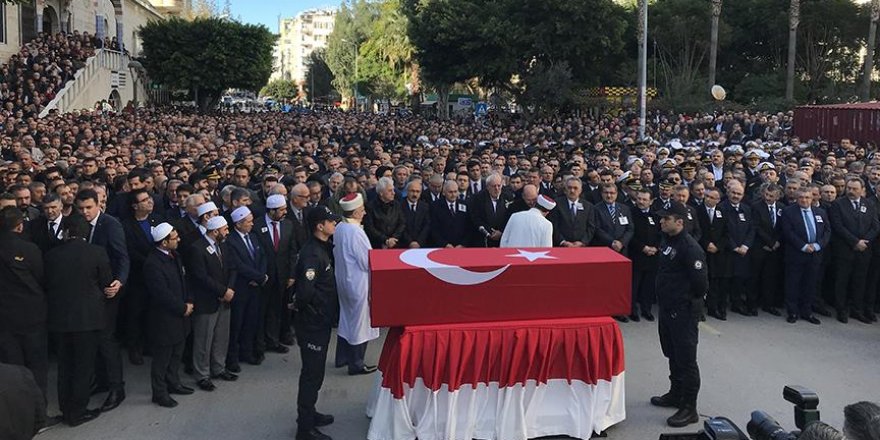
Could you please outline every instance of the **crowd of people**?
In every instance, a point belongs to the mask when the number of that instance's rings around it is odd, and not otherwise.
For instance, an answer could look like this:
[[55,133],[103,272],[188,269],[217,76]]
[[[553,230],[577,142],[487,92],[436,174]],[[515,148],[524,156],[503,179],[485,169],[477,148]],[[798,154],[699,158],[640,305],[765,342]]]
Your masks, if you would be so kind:
[[[705,305],[710,316],[724,321],[729,311],[752,317],[762,311],[819,325],[818,314],[875,323],[880,282],[880,158],[873,143],[800,139],[792,133],[791,114],[732,112],[700,115],[650,114],[646,139],[639,139],[635,116],[564,116],[527,122],[476,124],[344,112],[195,114],[181,109],[146,109],[125,113],[54,114],[39,120],[7,99],[0,136],[0,281],[0,362],[27,365],[45,395],[47,387],[49,333],[59,361],[59,406],[68,425],[79,425],[117,407],[125,398],[123,349],[133,365],[152,355],[153,401],[160,406],[175,407],[174,394],[191,394],[177,372],[179,364],[205,392],[218,388],[216,381],[235,381],[243,363],[260,365],[268,352],[286,353],[295,342],[291,314],[297,256],[311,231],[307,222],[311,210],[325,207],[336,216],[352,215],[343,208],[358,194],[364,202],[363,229],[373,249],[433,247],[498,247],[511,215],[535,208],[540,198],[551,200],[552,245],[563,247],[605,246],[632,259],[632,310],[619,321],[654,320],[655,280],[662,236],[658,214],[676,201],[687,207],[685,229],[706,252],[710,283]],[[87,35],[62,37],[71,53],[82,58],[90,48]],[[42,51],[19,58],[25,65],[40,66],[52,56]],[[108,392],[102,408],[86,409],[90,394]],[[348,366],[352,375],[375,371],[362,363]],[[21,78],[21,66],[9,75]]]
[[23,45],[18,54],[12,55],[7,63],[0,67],[0,101],[5,112],[22,117],[32,117],[37,115],[75,75],[76,71],[83,67],[87,59],[94,54],[97,40],[87,32],[76,31],[68,34],[39,33],[33,40]]

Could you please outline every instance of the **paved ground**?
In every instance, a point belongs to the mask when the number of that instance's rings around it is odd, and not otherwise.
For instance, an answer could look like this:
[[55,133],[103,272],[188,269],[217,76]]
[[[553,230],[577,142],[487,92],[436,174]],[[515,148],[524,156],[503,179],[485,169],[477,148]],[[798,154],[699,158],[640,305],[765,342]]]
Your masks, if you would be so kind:
[[[799,384],[813,388],[819,394],[822,419],[838,427],[842,426],[842,409],[846,404],[861,400],[880,400],[880,325],[870,326],[856,322],[844,325],[826,318],[820,327],[806,323],[786,324],[783,319],[766,316],[747,318],[732,315],[728,322],[712,320],[701,328],[699,355],[703,383],[698,410],[705,415],[723,415],[738,423],[744,431],[751,410],[764,409],[788,429],[794,429],[792,406],[781,398],[784,384]],[[39,440],[161,439],[165,440],[238,439],[292,439],[295,433],[295,408],[296,380],[299,367],[298,353],[271,355],[261,367],[244,366],[240,381],[233,383],[219,383],[219,389],[211,393],[200,392],[179,398],[180,406],[174,409],[160,408],[150,403],[148,366],[126,368],[128,398],[118,409],[78,428],[58,427],[38,436]],[[647,401],[652,394],[664,392],[668,388],[666,364],[658,346],[655,322],[622,325],[626,344],[627,420],[608,431],[608,438],[649,440],[668,430],[663,422],[672,411],[649,406]],[[359,440],[365,438],[369,421],[364,415],[364,402],[375,376],[348,377],[342,370],[329,369],[318,409],[335,414],[337,422],[324,431],[338,440]],[[376,361],[381,344],[370,345],[368,360]],[[99,405],[103,396],[97,396],[91,404]]]

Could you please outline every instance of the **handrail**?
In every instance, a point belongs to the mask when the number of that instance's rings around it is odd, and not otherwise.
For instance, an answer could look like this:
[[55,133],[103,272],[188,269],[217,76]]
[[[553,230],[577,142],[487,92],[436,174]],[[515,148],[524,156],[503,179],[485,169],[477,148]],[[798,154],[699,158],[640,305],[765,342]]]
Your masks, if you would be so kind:
[[102,69],[123,71],[127,68],[128,62],[128,55],[122,52],[106,49],[97,49],[94,55],[86,60],[84,67],[80,69],[74,74],[74,78],[66,83],[65,85],[56,95],[40,112],[39,117],[42,118],[48,115],[50,111],[58,109],[64,111],[68,110],[73,101],[84,91],[97,72]]

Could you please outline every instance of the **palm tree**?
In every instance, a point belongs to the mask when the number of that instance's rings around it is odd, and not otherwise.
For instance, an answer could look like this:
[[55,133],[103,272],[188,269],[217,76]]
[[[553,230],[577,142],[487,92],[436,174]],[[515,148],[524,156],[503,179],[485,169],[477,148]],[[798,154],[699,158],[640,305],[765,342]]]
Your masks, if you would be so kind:
[[873,0],[871,7],[871,16],[867,46],[864,64],[864,70],[862,82],[859,95],[862,102],[870,101],[871,82],[873,74],[874,55],[876,43],[876,38],[877,24],[880,19],[880,0]]
[[718,45],[719,23],[723,0],[712,0],[712,16],[711,29],[710,46],[709,69],[709,86],[710,88],[716,84],[716,75],[717,57]]
[[800,17],[800,0],[790,0],[789,19],[789,32],[788,51],[785,100],[792,101],[794,98],[794,87],[795,65],[796,53],[797,33]]

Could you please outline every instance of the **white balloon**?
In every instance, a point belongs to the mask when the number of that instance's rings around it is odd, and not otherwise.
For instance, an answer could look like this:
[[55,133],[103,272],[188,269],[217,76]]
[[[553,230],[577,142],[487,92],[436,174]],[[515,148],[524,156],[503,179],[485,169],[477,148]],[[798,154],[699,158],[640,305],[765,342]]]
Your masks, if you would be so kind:
[[458,266],[449,265],[431,260],[428,255],[439,249],[410,249],[401,253],[399,258],[402,262],[411,266],[424,269],[430,274],[440,280],[451,284],[465,286],[481,284],[489,281],[500,275],[511,266],[507,265],[499,269],[489,272],[473,272]]
[[726,92],[724,88],[722,86],[718,85],[714,85],[711,89],[711,93],[712,95],[715,99],[720,101],[725,99],[726,97]]

